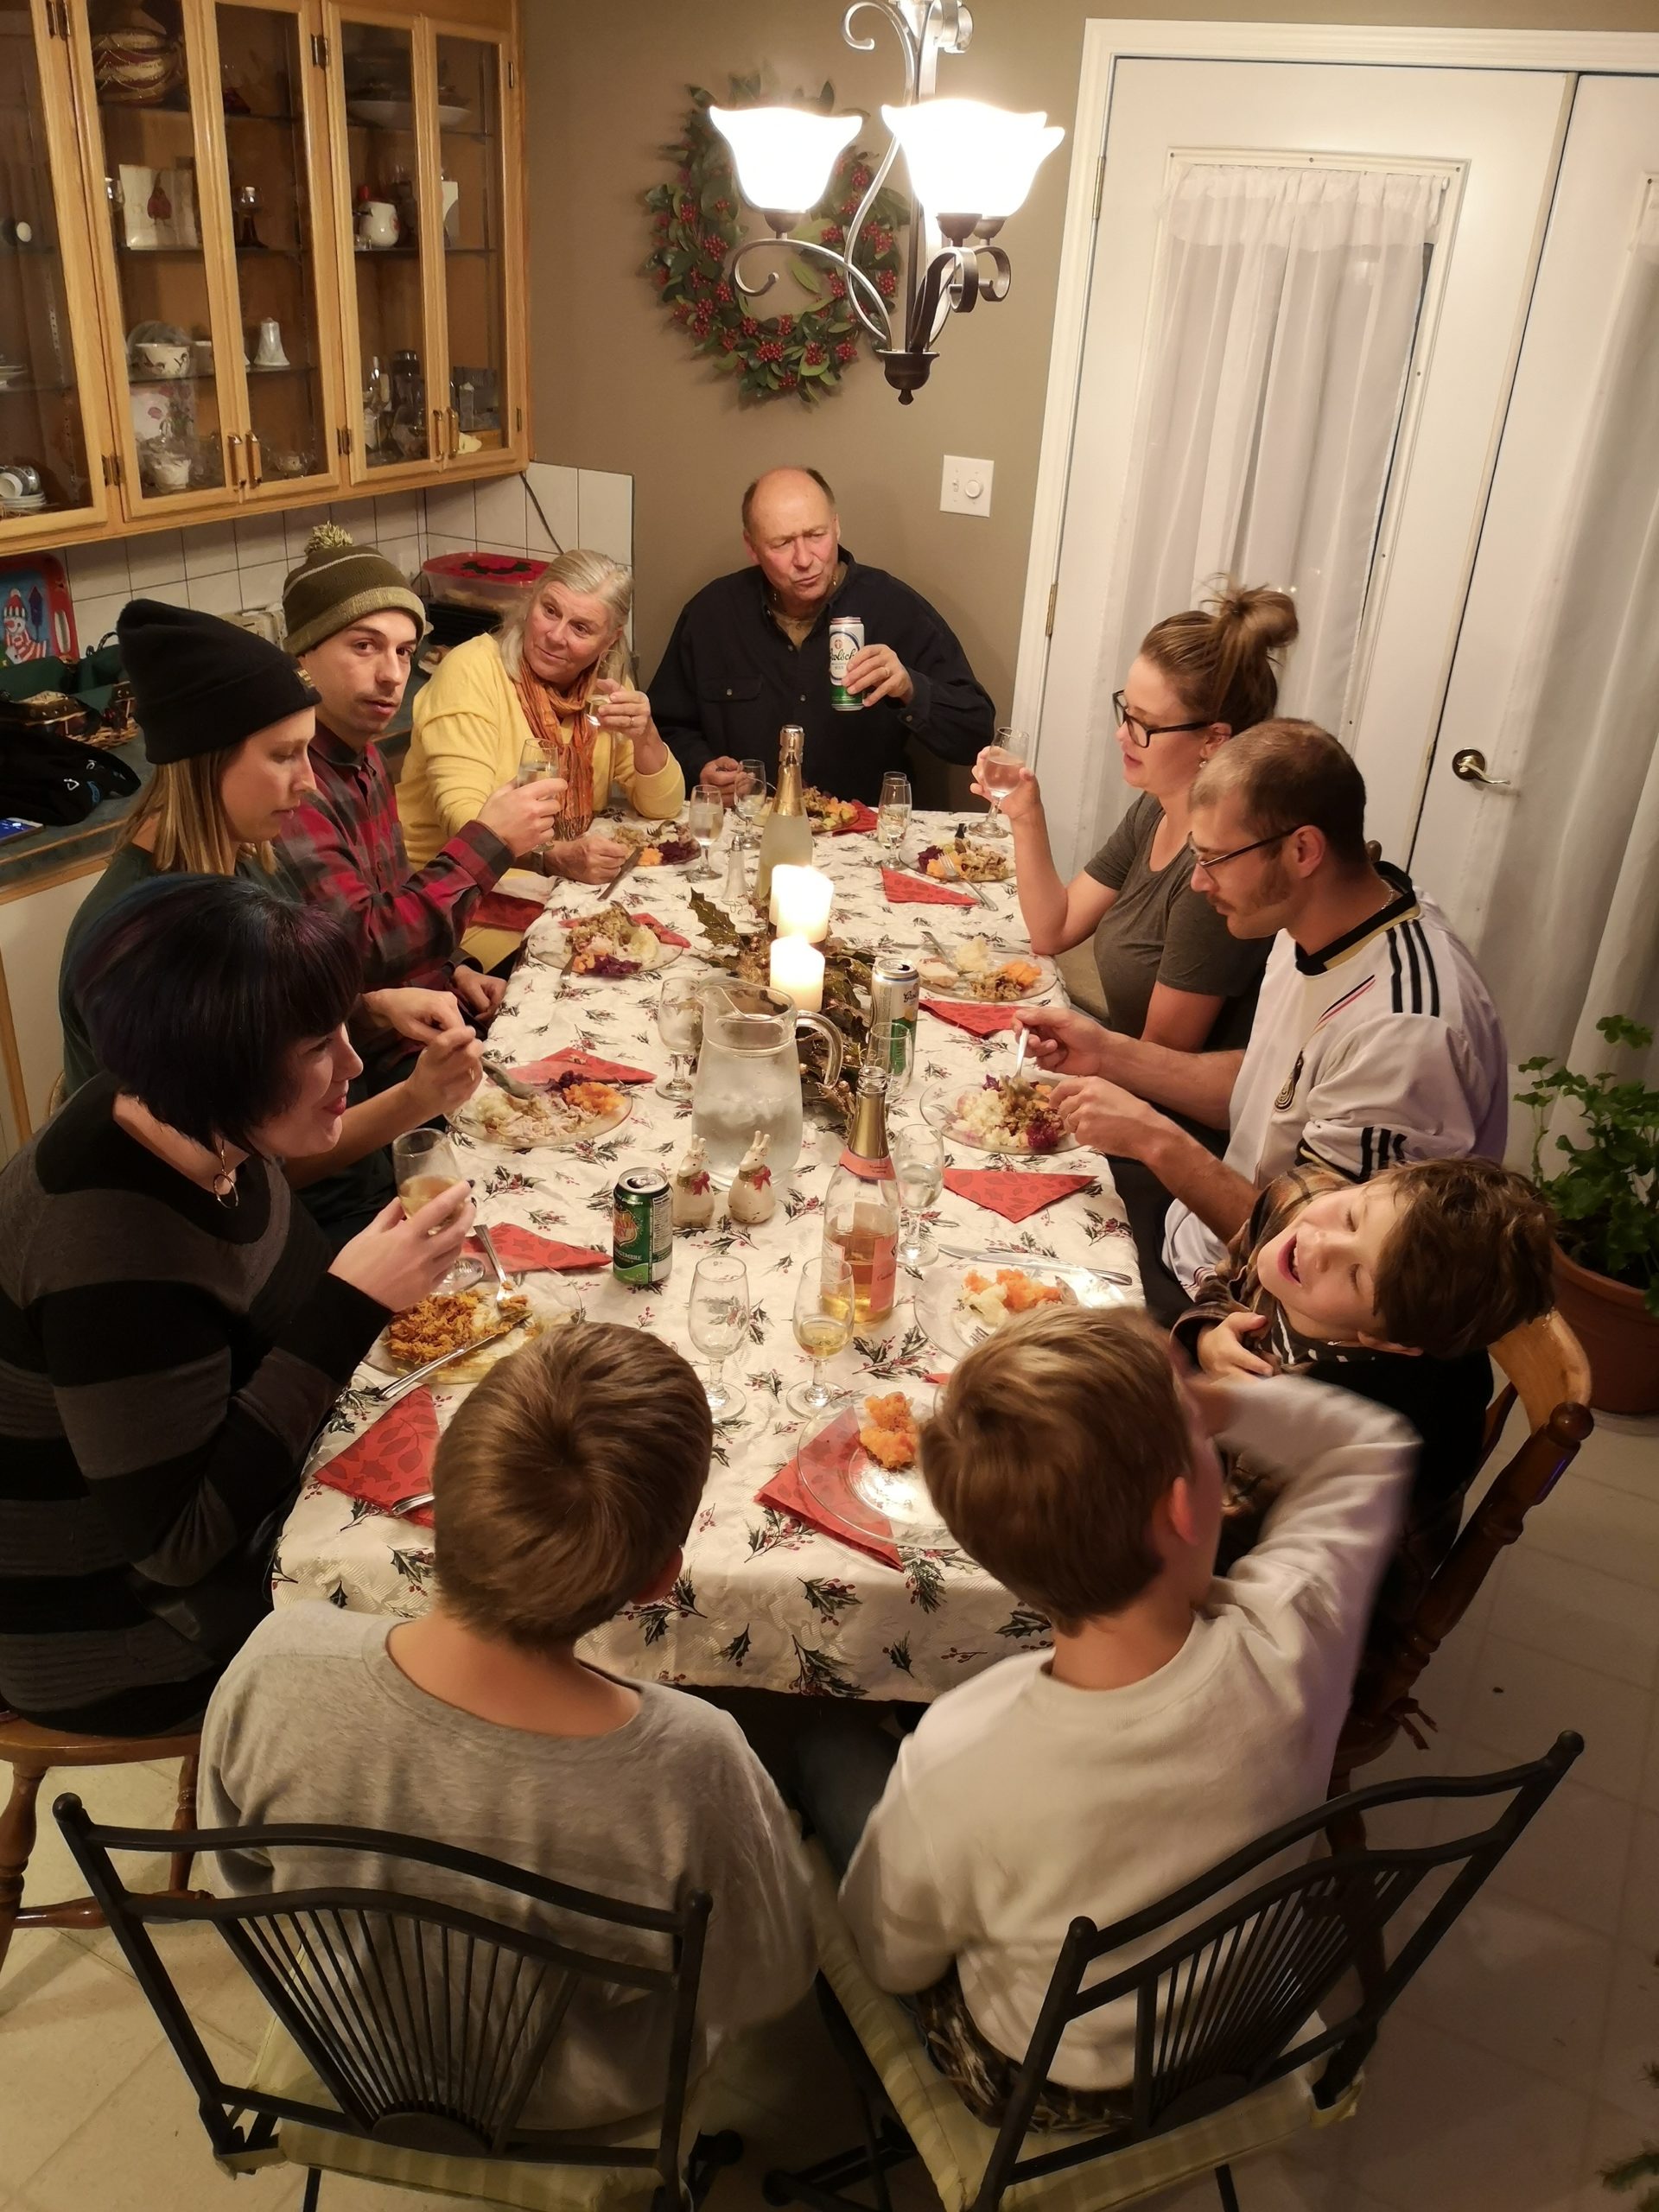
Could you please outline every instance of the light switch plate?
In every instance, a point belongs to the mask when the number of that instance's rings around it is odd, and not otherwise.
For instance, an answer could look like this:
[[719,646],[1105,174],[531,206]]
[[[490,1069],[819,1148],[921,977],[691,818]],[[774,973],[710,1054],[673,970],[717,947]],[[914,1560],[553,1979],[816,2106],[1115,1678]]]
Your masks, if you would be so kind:
[[944,461],[940,510],[988,517],[991,508],[994,463],[990,461],[946,454]]

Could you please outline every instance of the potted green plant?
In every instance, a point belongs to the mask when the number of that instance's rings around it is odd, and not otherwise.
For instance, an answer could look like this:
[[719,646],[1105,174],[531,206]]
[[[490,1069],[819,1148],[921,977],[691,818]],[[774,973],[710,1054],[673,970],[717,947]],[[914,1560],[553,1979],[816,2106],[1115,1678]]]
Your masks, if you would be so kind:
[[[1594,1405],[1618,1414],[1659,1411],[1659,1090],[1611,1070],[1583,1076],[1547,1054],[1522,1064],[1533,1085],[1516,1096],[1535,1113],[1533,1176],[1557,1216],[1557,1293],[1560,1309],[1583,1344],[1591,1363]],[[1556,1135],[1554,1147],[1567,1164],[1552,1177],[1542,1173],[1541,1155],[1549,1117],[1564,1101],[1574,1110],[1575,1133]],[[1610,1046],[1646,1051],[1653,1031],[1619,1015],[1609,1015],[1596,1025]]]

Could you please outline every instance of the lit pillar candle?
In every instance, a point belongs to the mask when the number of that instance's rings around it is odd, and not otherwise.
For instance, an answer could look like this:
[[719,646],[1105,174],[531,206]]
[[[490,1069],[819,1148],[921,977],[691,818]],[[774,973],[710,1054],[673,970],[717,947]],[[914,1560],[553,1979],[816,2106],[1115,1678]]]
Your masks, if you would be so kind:
[[799,937],[780,937],[774,941],[770,950],[770,982],[773,988],[791,999],[799,1011],[817,1013],[822,1009],[825,963],[823,956],[812,945]]
[[830,877],[815,868],[780,865],[772,871],[770,917],[780,934],[817,944],[828,935],[834,887]]

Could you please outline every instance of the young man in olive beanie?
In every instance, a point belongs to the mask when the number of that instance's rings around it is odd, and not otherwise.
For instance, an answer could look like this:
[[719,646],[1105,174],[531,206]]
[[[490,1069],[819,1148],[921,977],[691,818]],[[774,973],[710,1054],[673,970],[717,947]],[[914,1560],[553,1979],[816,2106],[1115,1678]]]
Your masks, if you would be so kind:
[[285,645],[317,693],[316,732],[309,756],[317,789],[296,813],[281,842],[281,859],[311,896],[327,901],[357,930],[367,988],[411,984],[452,988],[469,1019],[486,1018],[499,1004],[505,985],[456,957],[470,908],[511,864],[552,836],[565,787],[557,779],[503,788],[418,872],[408,866],[391,779],[376,745],[397,711],[426,623],[423,603],[392,563],[331,523],[313,531],[303,562],[287,576],[283,594]]

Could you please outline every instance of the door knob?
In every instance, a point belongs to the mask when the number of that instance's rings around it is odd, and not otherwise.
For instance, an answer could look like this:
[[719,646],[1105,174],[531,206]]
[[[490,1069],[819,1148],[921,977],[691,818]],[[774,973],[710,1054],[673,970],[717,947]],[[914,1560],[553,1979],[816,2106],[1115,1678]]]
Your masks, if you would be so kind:
[[1453,754],[1452,766],[1453,774],[1461,780],[1491,789],[1508,791],[1515,788],[1510,779],[1497,778],[1487,773],[1484,753],[1474,748],[1465,748]]

